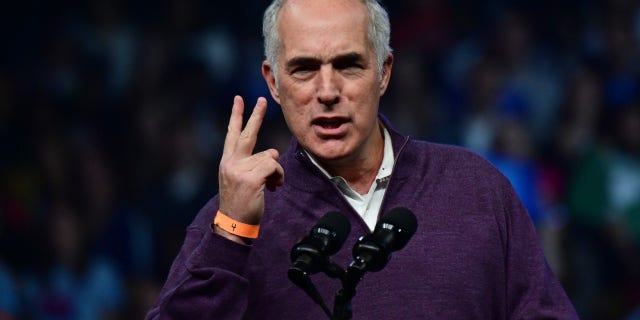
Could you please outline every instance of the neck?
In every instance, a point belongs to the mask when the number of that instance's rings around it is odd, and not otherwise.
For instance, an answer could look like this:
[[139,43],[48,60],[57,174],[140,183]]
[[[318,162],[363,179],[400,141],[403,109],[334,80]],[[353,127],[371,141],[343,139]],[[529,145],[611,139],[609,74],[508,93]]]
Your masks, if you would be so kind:
[[329,163],[322,161],[318,161],[323,168],[333,176],[340,176],[344,178],[352,189],[360,194],[364,194],[368,193],[379,171],[384,155],[384,135],[382,126],[380,126],[377,134],[372,137],[373,141],[369,145],[369,147],[361,152],[353,159],[336,163]]

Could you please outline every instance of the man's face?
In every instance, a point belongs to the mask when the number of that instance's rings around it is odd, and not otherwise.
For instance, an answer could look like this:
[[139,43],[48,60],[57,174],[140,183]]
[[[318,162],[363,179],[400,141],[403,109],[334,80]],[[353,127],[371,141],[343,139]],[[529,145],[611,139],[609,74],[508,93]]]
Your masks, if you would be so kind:
[[288,126],[304,148],[326,164],[340,164],[365,158],[382,146],[382,137],[379,130],[377,116],[379,99],[386,89],[391,69],[392,55],[386,60],[382,77],[378,75],[375,54],[367,38],[368,22],[366,7],[359,1],[316,1],[290,0],[281,11],[279,28],[281,43],[278,59],[278,80],[274,78],[273,71],[268,63],[263,63],[263,73],[273,97],[281,106]]

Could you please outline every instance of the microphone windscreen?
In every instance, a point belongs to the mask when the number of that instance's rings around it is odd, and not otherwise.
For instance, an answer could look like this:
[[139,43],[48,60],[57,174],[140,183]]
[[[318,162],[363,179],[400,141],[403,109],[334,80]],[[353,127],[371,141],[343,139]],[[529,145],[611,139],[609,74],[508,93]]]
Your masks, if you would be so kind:
[[314,227],[312,232],[316,232],[320,229],[324,229],[332,233],[331,235],[334,239],[330,242],[330,246],[327,250],[330,255],[334,254],[341,248],[345,241],[350,231],[351,226],[349,220],[341,213],[337,211],[331,211],[326,214],[318,221]]
[[391,210],[380,219],[378,223],[379,225],[386,224],[391,224],[396,232],[395,246],[394,250],[400,250],[406,245],[417,229],[417,219],[411,210],[403,207],[398,207]]

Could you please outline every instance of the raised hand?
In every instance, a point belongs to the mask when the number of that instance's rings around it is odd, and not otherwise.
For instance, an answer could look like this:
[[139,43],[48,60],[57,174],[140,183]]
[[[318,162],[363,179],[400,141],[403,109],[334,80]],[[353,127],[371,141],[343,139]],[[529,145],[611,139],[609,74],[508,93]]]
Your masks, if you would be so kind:
[[[275,148],[252,154],[257,140],[257,136],[266,112],[267,104],[266,99],[262,97],[258,99],[251,115],[243,130],[242,128],[244,108],[244,102],[241,96],[235,96],[222,156],[219,168],[219,209],[228,216],[236,220],[249,224],[260,224],[264,209],[264,187],[272,191],[284,183],[284,170],[278,162],[279,153]],[[225,234],[218,229],[218,233]]]

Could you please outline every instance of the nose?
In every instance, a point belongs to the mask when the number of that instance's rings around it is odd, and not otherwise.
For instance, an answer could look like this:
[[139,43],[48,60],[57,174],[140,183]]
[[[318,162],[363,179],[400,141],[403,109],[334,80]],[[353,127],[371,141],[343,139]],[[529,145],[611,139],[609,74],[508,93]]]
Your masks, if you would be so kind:
[[318,83],[317,96],[318,102],[328,107],[330,107],[338,103],[340,99],[340,78],[336,75],[335,70],[331,65],[322,65],[319,72]]

